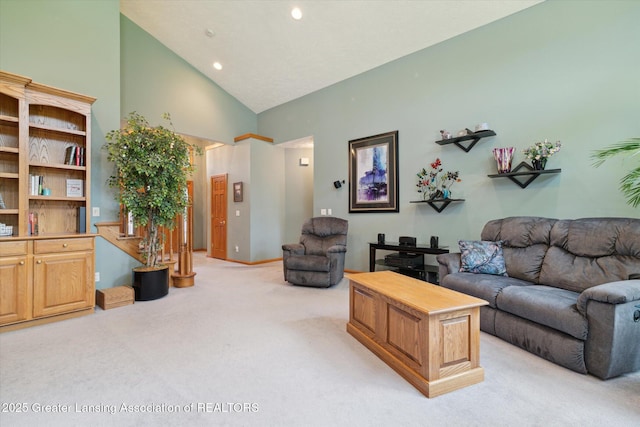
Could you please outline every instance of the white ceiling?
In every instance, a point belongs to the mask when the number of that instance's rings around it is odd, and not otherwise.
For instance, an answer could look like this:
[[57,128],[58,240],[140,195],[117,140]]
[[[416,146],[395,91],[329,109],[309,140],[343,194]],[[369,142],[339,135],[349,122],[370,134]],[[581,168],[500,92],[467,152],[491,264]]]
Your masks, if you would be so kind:
[[[122,13],[253,111],[258,113],[305,95],[537,4],[544,0],[300,0],[119,0]],[[301,8],[304,17],[298,21],[291,19],[290,11],[295,5]],[[220,72],[212,68],[214,60],[224,65]],[[208,29],[214,33],[212,37],[206,35]]]

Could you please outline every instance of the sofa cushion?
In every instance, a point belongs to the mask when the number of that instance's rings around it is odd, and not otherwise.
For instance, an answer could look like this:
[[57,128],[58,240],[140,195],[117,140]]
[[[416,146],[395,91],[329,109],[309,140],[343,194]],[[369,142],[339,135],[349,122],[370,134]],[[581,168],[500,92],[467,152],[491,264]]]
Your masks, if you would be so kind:
[[328,249],[335,245],[342,245],[346,247],[347,241],[348,221],[335,217],[315,217],[306,221],[302,227],[302,234],[299,242],[305,246],[305,253],[309,255],[325,255]]
[[548,286],[538,285],[523,287],[513,286],[502,289],[502,292],[498,295],[496,304],[498,309],[555,329],[582,340],[587,339],[588,325],[586,317],[578,312],[576,305],[579,294],[575,292]]
[[482,240],[504,240],[505,244],[511,247],[523,248],[541,243],[549,245],[549,234],[551,229],[558,220],[539,217],[508,217],[502,219],[492,220],[486,223],[481,233]]
[[627,218],[586,218],[574,220],[561,220],[556,222],[550,233],[550,247],[543,262],[538,283],[550,285],[577,292],[608,282],[628,279],[632,275],[640,272],[640,241],[637,237],[640,233],[640,220]]
[[316,271],[324,271],[329,272],[331,267],[329,258],[325,256],[317,255],[291,255],[288,259],[287,264],[287,268],[291,270]]
[[478,273],[505,276],[507,275],[502,248],[502,241],[475,241],[459,240],[459,245],[461,256],[460,272]]
[[553,219],[537,217],[508,217],[487,222],[483,228],[481,235],[482,240],[503,240],[503,251],[507,273],[509,276],[535,283],[539,283],[539,277],[543,261],[550,242],[549,233],[557,220]]
[[562,366],[580,373],[587,374],[585,363],[585,341],[574,338],[566,334],[545,326],[502,311],[497,311],[495,320],[496,336],[505,340],[530,352]]
[[502,245],[507,273],[510,277],[514,277],[535,283],[538,283],[542,264],[549,246],[540,242],[531,246],[520,248],[514,248]]
[[531,283],[523,280],[502,276],[461,272],[446,275],[440,282],[441,286],[482,299],[488,302],[490,307],[496,308],[496,297],[503,289],[510,286],[521,287],[530,287]]

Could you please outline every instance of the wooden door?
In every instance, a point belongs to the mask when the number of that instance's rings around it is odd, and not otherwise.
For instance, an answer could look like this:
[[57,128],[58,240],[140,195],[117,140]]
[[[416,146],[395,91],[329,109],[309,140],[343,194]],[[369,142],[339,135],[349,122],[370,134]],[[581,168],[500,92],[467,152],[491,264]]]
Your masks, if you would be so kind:
[[33,316],[38,317],[64,313],[94,306],[95,302],[93,252],[77,252],[73,253],[48,254],[35,257],[33,291]]
[[[29,312],[31,305],[28,296],[27,256],[23,255],[11,257],[0,257],[0,325],[25,320],[30,317]],[[0,244],[0,248],[5,248]]]
[[211,176],[211,250],[210,252],[212,257],[222,259],[227,259],[227,229],[226,225],[227,217],[227,174]]

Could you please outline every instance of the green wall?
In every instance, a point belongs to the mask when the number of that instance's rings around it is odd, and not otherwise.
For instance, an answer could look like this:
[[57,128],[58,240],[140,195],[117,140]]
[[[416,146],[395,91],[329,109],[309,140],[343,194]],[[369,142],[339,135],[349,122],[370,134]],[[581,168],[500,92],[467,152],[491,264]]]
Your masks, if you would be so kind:
[[[126,17],[121,15],[121,90],[122,96],[121,109],[123,116],[134,110],[142,114],[154,125],[162,122],[162,114],[166,112],[170,113],[175,130],[181,133],[227,144],[233,144],[236,136],[248,133],[255,133],[257,129],[257,115],[215,84]],[[208,210],[209,196],[208,177],[204,175],[205,161],[201,157],[198,161],[194,184],[194,236],[193,247],[197,249],[208,249]],[[207,141],[200,140],[202,149]]]
[[[427,243],[431,235],[439,235],[441,244],[457,250],[457,239],[478,239],[483,225],[490,219],[516,215],[528,215],[567,218],[595,216],[619,216],[638,217],[638,210],[627,205],[617,188],[619,179],[634,163],[629,159],[610,160],[596,170],[589,157],[594,150],[629,137],[639,136],[640,98],[638,42],[640,38],[640,1],[548,1],[521,12],[257,115],[259,132],[279,143],[314,135],[314,214],[319,216],[321,208],[332,208],[334,214],[350,221],[347,260],[347,269],[368,270],[367,243],[376,239],[377,233],[386,233],[388,241],[403,235],[416,236],[421,243]],[[348,187],[335,191],[330,182],[348,178],[348,140],[399,130],[399,213],[348,213]],[[546,168],[562,168],[561,174],[540,177],[524,190],[505,178],[491,179],[486,176],[497,172],[491,149],[508,146],[516,147],[515,165],[524,159],[521,149],[546,138],[563,142],[562,152],[551,158]],[[425,204],[410,204],[420,196],[415,190],[417,172],[439,157],[447,170],[459,170],[463,181],[453,188],[454,197],[467,199],[464,203],[452,204],[440,214]],[[440,130],[456,131],[487,121],[498,136],[480,141],[468,154],[453,145],[439,146]]]
[[[567,218],[590,216],[638,216],[638,211],[626,205],[617,188],[619,179],[633,164],[631,159],[610,160],[598,169],[591,167],[590,152],[614,142],[639,134],[640,88],[637,77],[640,63],[635,47],[640,37],[640,1],[547,1],[524,11],[291,102],[256,115],[119,13],[118,0],[83,1],[65,0],[0,0],[0,69],[30,77],[39,82],[97,97],[93,108],[92,205],[101,207],[102,215],[92,222],[114,220],[117,209],[111,191],[103,186],[112,169],[101,150],[106,132],[119,127],[120,118],[135,109],[154,122],[164,112],[171,112],[176,131],[230,144],[235,136],[250,132],[272,137],[279,143],[313,135],[314,215],[327,208],[350,221],[348,269],[367,269],[367,244],[381,231],[391,239],[412,234],[425,243],[431,235],[439,235],[442,243],[454,248],[459,238],[477,238],[483,224],[489,219],[511,215],[535,215]],[[348,214],[348,188],[334,189],[331,182],[348,178],[347,140],[399,130],[399,154],[400,214]],[[545,138],[562,141],[563,149],[547,166],[562,169],[562,174],[539,178],[525,190],[505,179],[489,179],[486,175],[496,172],[490,149],[512,145],[518,149],[516,163],[523,160],[520,149]],[[454,196],[467,199],[438,214],[427,206],[408,203],[419,198],[415,190],[415,173],[439,156],[447,169],[460,170],[463,181],[455,186]],[[101,272],[100,288],[127,283],[130,260],[97,238],[96,270]],[[498,135],[481,142],[467,154],[455,147],[434,145],[442,128],[454,131],[487,121]],[[251,230],[238,226],[240,241],[260,242],[274,230],[254,230],[258,237],[249,239]],[[278,235],[298,235],[300,225],[286,223]],[[283,217],[266,212],[280,228]]]
[[[120,126],[120,17],[118,0],[85,1],[65,0],[0,0],[0,69],[30,77],[37,82],[92,96],[98,98],[92,107],[92,206],[101,207],[101,217],[91,217],[91,223],[116,219],[109,213],[118,212],[113,197],[104,184],[112,169],[100,148],[104,144],[106,132]],[[130,267],[134,265],[129,257],[116,250],[99,237],[96,241],[96,271],[101,273],[101,281],[95,285],[102,288],[130,282]]]
[[122,99],[121,108],[124,116],[134,110],[144,115],[153,124],[161,122],[161,115],[166,112],[170,113],[176,131],[232,145],[236,136],[257,131],[257,117],[253,112],[215,84],[123,15],[121,21],[121,87]]
[[[118,208],[111,189],[106,188],[105,183],[112,170],[101,149],[108,131],[120,127],[120,120],[129,112],[135,110],[147,116],[152,124],[160,122],[162,113],[169,112],[176,130],[185,134],[232,144],[235,136],[257,130],[257,119],[255,114],[202,75],[130,21],[119,14],[119,0],[80,1],[76,0],[0,0],[0,69],[29,77],[38,82],[97,97],[92,109],[92,206],[101,208],[101,216],[92,218],[92,223],[117,220]],[[96,241],[96,271],[101,273],[101,281],[95,285],[98,289],[130,283],[130,269],[138,263],[99,237]],[[206,197],[206,192],[201,189],[199,193]]]

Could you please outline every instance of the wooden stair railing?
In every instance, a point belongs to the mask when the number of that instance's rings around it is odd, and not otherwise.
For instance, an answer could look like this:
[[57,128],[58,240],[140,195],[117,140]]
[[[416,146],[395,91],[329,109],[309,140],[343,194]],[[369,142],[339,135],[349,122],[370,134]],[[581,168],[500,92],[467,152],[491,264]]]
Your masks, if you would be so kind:
[[[138,227],[134,230],[134,234],[131,234],[128,226],[127,219],[128,215],[121,213],[121,218],[119,221],[95,223],[95,225],[100,236],[138,261],[142,264],[146,263],[143,253],[140,246],[143,239],[144,227]],[[173,233],[161,226],[158,232],[165,235],[165,245],[161,255],[162,263],[169,266],[170,275],[169,276],[170,286],[174,286],[174,274],[176,273],[177,255],[173,248]]]
[[142,241],[142,237],[136,236],[126,236],[121,233],[120,229],[121,225],[121,221],[114,221],[112,222],[106,222],[96,223],[95,225],[98,230],[98,234],[103,238],[123,251],[135,259],[144,264],[145,261],[139,249],[140,242]]
[[[193,270],[192,255],[192,238],[193,230],[192,225],[193,219],[192,206],[188,206],[184,214],[177,216],[176,220],[177,228],[173,231],[161,226],[158,231],[165,238],[161,253],[162,263],[169,266],[170,276],[170,286],[183,287],[189,287],[194,285],[194,278],[196,274]],[[99,235],[144,265],[146,263],[140,246],[146,231],[143,227],[130,227],[129,215],[124,206],[120,205],[119,221],[95,223]],[[193,198],[193,181],[189,181],[187,190],[189,199]]]

